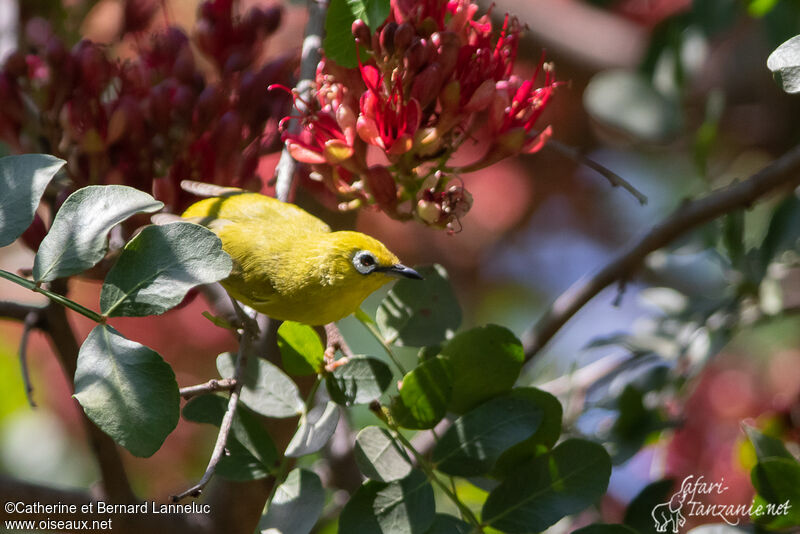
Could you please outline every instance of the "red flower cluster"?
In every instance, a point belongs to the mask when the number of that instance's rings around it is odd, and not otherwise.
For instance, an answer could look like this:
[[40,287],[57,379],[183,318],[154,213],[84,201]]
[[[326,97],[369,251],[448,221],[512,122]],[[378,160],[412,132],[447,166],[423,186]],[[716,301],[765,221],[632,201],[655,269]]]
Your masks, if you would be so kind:
[[48,152],[66,159],[74,189],[89,184],[123,183],[152,193],[177,213],[190,201],[179,188],[180,179],[191,179],[256,189],[262,188],[255,173],[260,156],[280,149],[278,122],[288,109],[290,101],[285,95],[266,92],[270,83],[287,83],[295,66],[288,57],[260,66],[258,62],[266,38],[276,30],[281,20],[281,9],[253,7],[241,16],[235,16],[234,0],[209,0],[201,4],[193,37],[198,48],[214,68],[200,69],[188,36],[178,27],[170,27],[147,40],[142,33],[149,25],[157,4],[128,0],[125,12],[125,32],[139,44],[137,57],[123,61],[112,57],[113,45],[102,46],[83,40],[69,50],[42,18],[28,21],[24,46],[8,58],[0,75],[0,139],[18,152]]
[[[550,64],[542,63],[532,79],[522,80],[513,74],[521,30],[518,19],[507,15],[501,28],[494,28],[488,14],[476,19],[477,6],[468,0],[393,0],[390,18],[374,33],[359,19],[352,25],[359,56],[359,69],[345,69],[325,59],[317,71],[315,102],[304,102],[303,131],[298,134],[283,133],[289,149],[296,160],[312,165],[312,176],[326,184],[349,207],[374,203],[395,219],[415,218],[433,226],[453,228],[471,206],[471,197],[455,177],[457,173],[477,170],[517,153],[538,151],[551,131],[533,129],[556,87]],[[447,166],[451,155],[480,128],[488,128],[490,142],[487,150],[475,161],[463,167]],[[377,163],[368,149],[370,145],[386,156]]]

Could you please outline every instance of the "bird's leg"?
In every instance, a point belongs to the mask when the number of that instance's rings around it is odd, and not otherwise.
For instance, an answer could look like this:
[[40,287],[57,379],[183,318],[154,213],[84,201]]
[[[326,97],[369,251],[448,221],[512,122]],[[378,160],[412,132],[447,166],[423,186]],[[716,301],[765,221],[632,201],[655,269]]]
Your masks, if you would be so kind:
[[[347,363],[353,355],[351,350],[345,341],[340,331],[335,323],[329,323],[324,326],[324,333],[326,341],[326,347],[324,355],[325,361],[325,367],[326,371],[331,372],[337,368]],[[335,354],[337,350],[341,352],[344,357],[338,360],[335,359]]]

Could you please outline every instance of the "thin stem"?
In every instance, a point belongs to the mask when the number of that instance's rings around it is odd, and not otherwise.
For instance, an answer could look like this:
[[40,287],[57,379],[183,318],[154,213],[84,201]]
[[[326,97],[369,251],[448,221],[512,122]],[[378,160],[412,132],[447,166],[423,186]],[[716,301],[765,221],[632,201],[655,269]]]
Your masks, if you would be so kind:
[[4,278],[30,290],[44,295],[49,299],[66,307],[98,323],[105,324],[106,318],[99,314],[63,296],[40,287],[34,282],[4,270],[0,269],[0,278]]
[[381,345],[403,377],[407,372],[394,353],[391,347],[383,337],[373,323],[366,320],[359,314],[355,314],[355,316],[367,329]]
[[200,481],[195,485],[181,493],[171,496],[172,502],[177,502],[188,496],[198,497],[214,475],[217,465],[224,455],[228,437],[231,430],[243,383],[243,377],[249,352],[252,347],[252,343],[257,334],[253,332],[252,326],[253,320],[247,316],[235,300],[231,299],[234,307],[242,325],[242,334],[236,361],[234,375],[235,384],[231,392],[227,408],[222,420],[216,442],[205,472]]
[[480,522],[474,514],[459,498],[455,491],[453,490],[435,474],[433,467],[428,462],[401,433],[399,428],[390,421],[386,421],[393,432],[394,437],[400,441],[414,456],[418,465],[430,480],[434,482],[448,497],[459,509],[463,518],[469,522],[476,528],[478,532],[483,532],[482,526]]
[[186,400],[208,393],[219,391],[231,391],[235,386],[237,382],[232,378],[227,378],[223,379],[212,379],[205,383],[193,386],[189,386],[179,389],[180,396]]

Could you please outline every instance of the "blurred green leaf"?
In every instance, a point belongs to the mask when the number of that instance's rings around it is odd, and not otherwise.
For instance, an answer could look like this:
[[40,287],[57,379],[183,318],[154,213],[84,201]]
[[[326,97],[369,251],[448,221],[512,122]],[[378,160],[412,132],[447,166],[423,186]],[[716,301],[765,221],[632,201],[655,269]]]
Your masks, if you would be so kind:
[[163,208],[163,203],[157,201],[151,196],[134,188],[120,185],[85,186],[71,194],[57,212],[50,230],[41,243],[34,262],[33,277],[38,282],[49,281],[79,273],[92,267],[104,258],[107,247],[107,235],[112,228],[136,213],[144,212],[151,213]]
[[148,226],[126,244],[119,258],[107,275],[101,291],[100,303],[102,314],[109,316],[144,316],[161,314],[181,303],[190,289],[198,285],[216,282],[228,276],[232,267],[231,258],[223,251],[220,239],[211,231],[201,226],[185,222],[176,222],[161,226]]
[[344,533],[373,534],[424,534],[433,524],[435,517],[435,505],[433,489],[425,475],[415,470],[406,478],[388,483],[382,483],[371,480],[362,485],[352,496],[340,514],[339,525],[339,532]]
[[790,94],[800,93],[800,35],[796,35],[782,44],[771,53],[767,60],[767,65],[781,89]]
[[[658,410],[649,408],[644,405],[644,391],[631,385],[627,385],[617,399],[616,404],[619,414],[611,429],[611,437],[616,449],[612,454],[613,463],[619,464],[627,460],[641,449],[649,435],[656,431],[664,429],[668,426]],[[659,370],[663,368],[657,367],[653,369]]]
[[624,519],[624,523],[641,533],[648,533],[652,531],[653,527],[653,523],[652,512],[655,506],[668,501],[673,492],[675,481],[671,479],[666,479],[653,482],[640,491],[640,492],[629,504],[625,512]]
[[402,279],[397,282],[380,305],[376,319],[381,332],[388,341],[397,345],[419,347],[438,344],[451,336],[461,324],[461,310],[450,283],[445,269],[439,265],[417,269],[425,280]]
[[583,99],[585,107],[593,119],[606,126],[625,134],[633,139],[651,143],[662,143],[670,140],[679,134],[682,127],[681,114],[676,102],[660,94],[646,78],[637,73],[620,70],[598,72],[590,81],[584,92]]
[[326,404],[316,406],[301,418],[300,426],[292,438],[285,452],[285,456],[295,458],[316,452],[323,448],[333,435],[338,423],[340,414],[338,405],[330,400]]
[[[347,68],[354,68],[358,66],[354,37],[351,30],[352,23],[358,19],[363,20],[371,30],[376,30],[387,18],[390,11],[390,0],[332,0],[329,5],[325,23],[325,30],[326,36],[323,42],[323,47],[326,57]],[[362,59],[365,59],[366,50],[362,49]]]
[[277,342],[281,355],[284,370],[291,375],[300,376],[315,374],[322,372],[324,368],[324,348],[318,334],[311,326],[285,320],[278,329],[278,337]]
[[368,426],[360,431],[357,436],[354,451],[355,460],[361,472],[370,479],[380,482],[389,482],[405,478],[410,472],[412,468],[410,461],[401,445],[394,440],[388,430],[377,426]]
[[333,373],[326,375],[326,386],[331,399],[341,405],[363,404],[368,403],[380,397],[389,385],[392,378],[392,372],[386,364],[378,359],[366,356],[359,355],[350,359],[348,363],[335,369]]
[[109,325],[98,325],[90,332],[79,351],[75,376],[75,396],[87,415],[98,427],[135,456],[148,457],[158,450],[177,424],[180,412],[179,404],[180,398],[178,387],[172,368],[155,352],[147,347],[125,338]]
[[743,424],[742,426],[748,438],[753,445],[757,457],[759,461],[774,457],[780,457],[790,459],[794,459],[780,440],[776,438],[763,433],[757,429],[749,425]]
[[579,529],[574,530],[571,534],[637,534],[637,531],[627,526],[620,524],[613,524],[595,523]]
[[800,252],[800,198],[795,194],[790,194],[778,204],[772,215],[768,228],[759,251],[761,259],[762,271],[766,272],[767,267],[783,253],[788,250],[794,250]]
[[449,475],[464,476],[475,476],[489,473],[502,453],[514,445],[531,438],[540,427],[544,414],[535,400],[522,396],[508,395],[490,400],[455,420],[438,441],[433,451],[432,460],[438,470]]
[[503,327],[495,325],[488,325],[462,332],[449,341],[442,349],[441,354],[449,358],[453,368],[453,391],[449,408],[456,413],[463,413],[487,399],[509,391],[519,376],[524,360],[524,351],[521,343],[511,331]]
[[462,520],[450,515],[441,513],[437,513],[433,524],[426,534],[470,534],[473,530],[472,526]]
[[557,441],[561,434],[563,409],[557,398],[547,392],[534,388],[514,388],[510,394],[514,398],[523,398],[538,406],[542,413],[542,421],[535,433],[529,438],[509,448],[498,459],[492,474],[499,478],[504,478],[512,474],[518,466],[530,460],[536,456],[550,449]]
[[730,258],[732,265],[736,267],[740,266],[745,254],[744,235],[745,215],[743,210],[738,210],[724,216],[722,220],[723,228],[723,242],[726,250]]
[[[243,406],[239,404],[233,419],[229,440],[235,440],[255,459],[262,464],[263,468],[268,470],[274,465],[278,458],[277,450],[271,436],[256,415]],[[228,407],[228,399],[216,394],[206,394],[189,400],[184,407],[182,413],[184,419],[198,423],[210,424],[219,427]]]
[[483,507],[482,518],[489,525],[509,534],[541,532],[567,515],[578,513],[600,498],[606,491],[611,472],[610,457],[600,445],[584,440],[570,439],[561,443],[549,453],[538,457],[521,467],[490,493]]
[[253,480],[258,480],[266,478],[271,474],[269,469],[245,447],[235,439],[230,439],[226,446],[227,454],[222,457],[217,465],[215,473],[224,478],[238,482],[245,482]]
[[440,356],[426,360],[404,376],[398,395],[392,399],[390,410],[392,416],[396,423],[403,427],[413,429],[423,429],[432,428],[445,416],[452,391],[452,383],[453,369],[449,360]]
[[[240,401],[255,412],[268,417],[284,418],[302,414],[305,408],[304,403],[299,394],[299,390],[293,381],[275,365],[261,358],[249,358],[244,373],[244,380],[240,397]],[[235,355],[228,353],[224,353],[217,356],[217,368],[222,378],[233,378],[235,371]]]
[[41,198],[47,186],[56,174],[66,162],[53,156],[42,154],[27,154],[23,155],[8,156],[0,158],[0,213],[0,247],[4,247],[15,241],[32,223]]
[[769,457],[758,462],[751,472],[751,481],[758,494],[753,503],[753,519],[760,524],[766,525],[771,528],[785,528],[800,525],[800,507],[795,504],[800,502],[800,463],[793,458],[775,457]]
[[311,471],[299,468],[290,472],[286,479],[277,489],[268,509],[260,521],[258,527],[259,532],[267,531],[271,534],[309,534],[321,515],[325,501],[325,494],[319,477]]

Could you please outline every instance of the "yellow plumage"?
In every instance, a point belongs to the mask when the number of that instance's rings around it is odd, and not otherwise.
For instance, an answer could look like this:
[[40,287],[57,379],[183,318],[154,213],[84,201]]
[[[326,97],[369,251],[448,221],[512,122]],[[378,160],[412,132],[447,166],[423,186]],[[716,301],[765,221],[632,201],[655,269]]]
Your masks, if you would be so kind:
[[[189,207],[181,216],[210,228],[220,237],[224,250],[233,258],[234,266],[230,276],[221,283],[233,297],[256,310],[276,319],[290,320],[312,325],[326,324],[340,319],[354,312],[367,296],[397,276],[420,278],[414,270],[404,266],[382,243],[362,233],[348,231],[332,232],[325,223],[296,206],[262,195],[231,188],[210,188],[218,196],[202,200]],[[187,189],[195,191],[208,191],[209,187],[189,182]]]

